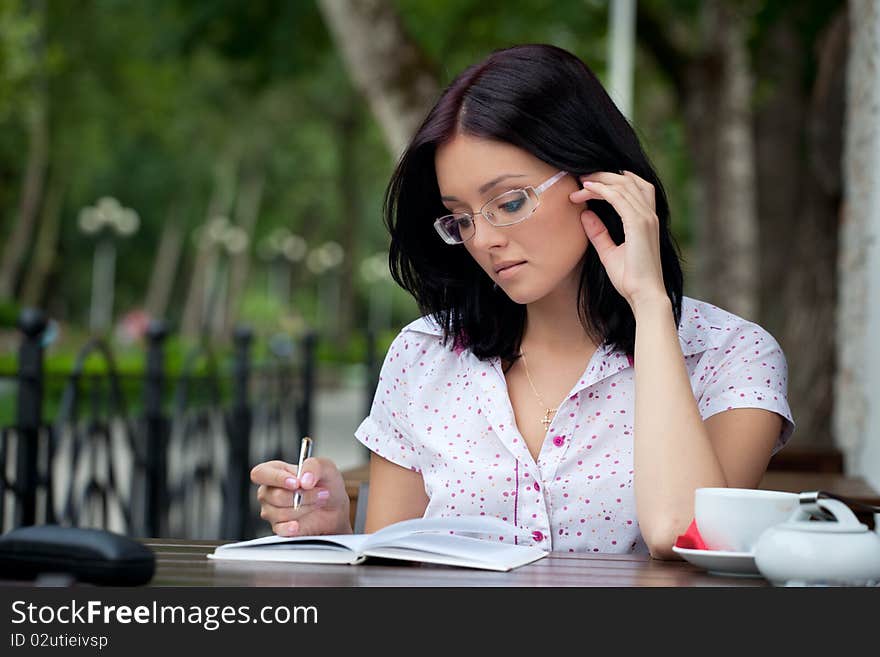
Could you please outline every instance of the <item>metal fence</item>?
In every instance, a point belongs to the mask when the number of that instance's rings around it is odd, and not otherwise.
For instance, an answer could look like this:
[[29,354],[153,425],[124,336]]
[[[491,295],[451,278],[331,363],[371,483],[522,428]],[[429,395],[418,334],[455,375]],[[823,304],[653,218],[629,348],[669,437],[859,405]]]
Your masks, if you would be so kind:
[[[194,538],[242,538],[255,535],[258,525],[258,510],[249,472],[254,463],[276,458],[289,460],[297,453],[301,437],[312,433],[317,336],[308,333],[298,345],[286,340],[270,346],[270,358],[259,364],[252,362],[253,333],[244,328],[235,331],[232,363],[221,363],[209,347],[201,344],[186,355],[181,370],[170,376],[165,367],[166,325],[153,321],[147,332],[144,374],[127,378],[120,375],[108,343],[96,338],[82,348],[71,371],[65,375],[58,413],[50,422],[43,417],[45,373],[42,341],[47,322],[42,312],[26,310],[20,318],[21,339],[14,382],[17,387],[15,424],[0,429],[0,529],[44,523],[99,527],[131,535]],[[368,335],[367,387],[371,401],[378,373],[373,334]],[[124,391],[135,388],[139,390],[139,411],[132,412]],[[103,362],[102,374],[85,373],[88,359],[98,359]]]

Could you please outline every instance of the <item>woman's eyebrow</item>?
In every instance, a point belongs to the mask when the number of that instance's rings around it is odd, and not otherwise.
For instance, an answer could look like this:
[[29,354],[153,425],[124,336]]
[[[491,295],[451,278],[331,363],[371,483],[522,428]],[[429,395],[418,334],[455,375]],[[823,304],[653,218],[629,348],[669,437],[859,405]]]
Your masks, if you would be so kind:
[[[526,174],[503,174],[499,176],[481,186],[478,190],[480,194],[483,194],[490,189],[509,178],[513,178],[526,177]],[[441,200],[446,201],[458,201],[459,199],[453,196],[441,196]]]

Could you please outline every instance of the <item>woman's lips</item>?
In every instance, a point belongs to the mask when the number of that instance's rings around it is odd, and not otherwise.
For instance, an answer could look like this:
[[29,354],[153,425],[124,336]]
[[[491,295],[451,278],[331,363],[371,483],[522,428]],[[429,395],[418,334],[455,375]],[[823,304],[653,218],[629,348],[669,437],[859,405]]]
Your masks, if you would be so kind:
[[499,271],[497,275],[500,280],[505,280],[511,278],[517,274],[526,263],[527,262],[523,262],[506,268]]

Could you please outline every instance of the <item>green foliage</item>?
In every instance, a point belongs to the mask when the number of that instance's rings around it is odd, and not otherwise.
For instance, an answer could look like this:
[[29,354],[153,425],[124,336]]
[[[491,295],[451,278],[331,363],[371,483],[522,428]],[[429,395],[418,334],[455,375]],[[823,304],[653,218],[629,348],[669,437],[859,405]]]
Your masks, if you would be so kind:
[[8,328],[14,328],[17,324],[18,317],[20,313],[20,309],[16,301],[0,299],[0,330]]
[[[380,217],[384,188],[395,163],[364,100],[356,93],[314,2],[278,0],[231,0],[128,2],[109,0],[33,3],[10,0],[0,3],[0,177],[0,221],[16,215],[25,161],[29,101],[41,81],[45,82],[50,130],[50,172],[65,182],[59,244],[44,307],[65,326],[82,326],[87,321],[94,243],[77,229],[78,210],[109,194],[138,211],[142,221],[138,234],[118,244],[115,308],[117,315],[142,306],[153,272],[155,253],[165,222],[178,221],[186,235],[183,257],[176,273],[168,320],[180,322],[196,257],[194,230],[206,220],[220,171],[263,172],[266,184],[251,246],[279,227],[285,227],[314,246],[357,230],[357,260],[387,248],[388,237]],[[603,80],[606,76],[608,3],[601,0],[532,0],[528,2],[453,0],[395,0],[404,25],[432,63],[441,84],[494,49],[525,42],[550,42],[577,53]],[[673,230],[686,253],[692,236],[688,186],[691,175],[679,105],[665,72],[643,51],[637,55],[634,124],[665,185],[672,206]],[[241,315],[263,335],[315,323],[317,283],[301,262],[293,266],[291,300],[267,299],[269,266],[254,250]],[[811,39],[839,3],[796,3],[791,0],[771,0],[755,5],[753,39],[756,45],[779,18],[796,11],[798,29]],[[655,12],[684,51],[699,46],[679,37],[697,34],[700,4],[694,0],[674,3],[646,0],[642,6]],[[355,275],[356,327],[367,322],[369,285]],[[394,297],[392,323],[398,326],[415,317],[416,306],[403,295]],[[17,311],[0,309],[0,321],[8,321]],[[354,179],[343,177],[346,163],[353,162]],[[344,191],[352,191],[357,203],[346,205]],[[9,222],[2,221],[0,239],[7,235]],[[44,5],[45,16],[31,10]]]

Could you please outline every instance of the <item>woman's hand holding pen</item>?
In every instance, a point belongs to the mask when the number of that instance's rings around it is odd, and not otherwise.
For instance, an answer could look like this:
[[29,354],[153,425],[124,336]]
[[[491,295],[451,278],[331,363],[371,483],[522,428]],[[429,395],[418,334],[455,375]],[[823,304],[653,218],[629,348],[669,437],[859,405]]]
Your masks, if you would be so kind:
[[593,211],[586,209],[581,213],[581,219],[586,235],[594,247],[612,283],[634,310],[639,303],[660,298],[668,300],[664,284],[660,255],[659,232],[659,222],[656,212],[654,189],[652,185],[632,172],[626,171],[621,174],[600,172],[580,177],[585,188],[571,193],[570,200],[575,203],[583,203],[592,199],[607,201],[621,217],[626,240],[619,245],[615,244],[601,218]]
[[[259,464],[251,470],[251,481],[259,486],[257,496],[261,506],[261,517],[270,523],[275,534],[285,536],[351,533],[350,516],[350,503],[342,476],[334,463],[327,458],[313,457],[305,460],[299,474],[296,465],[277,460]],[[303,494],[299,508],[294,508],[294,495],[297,491]]]

